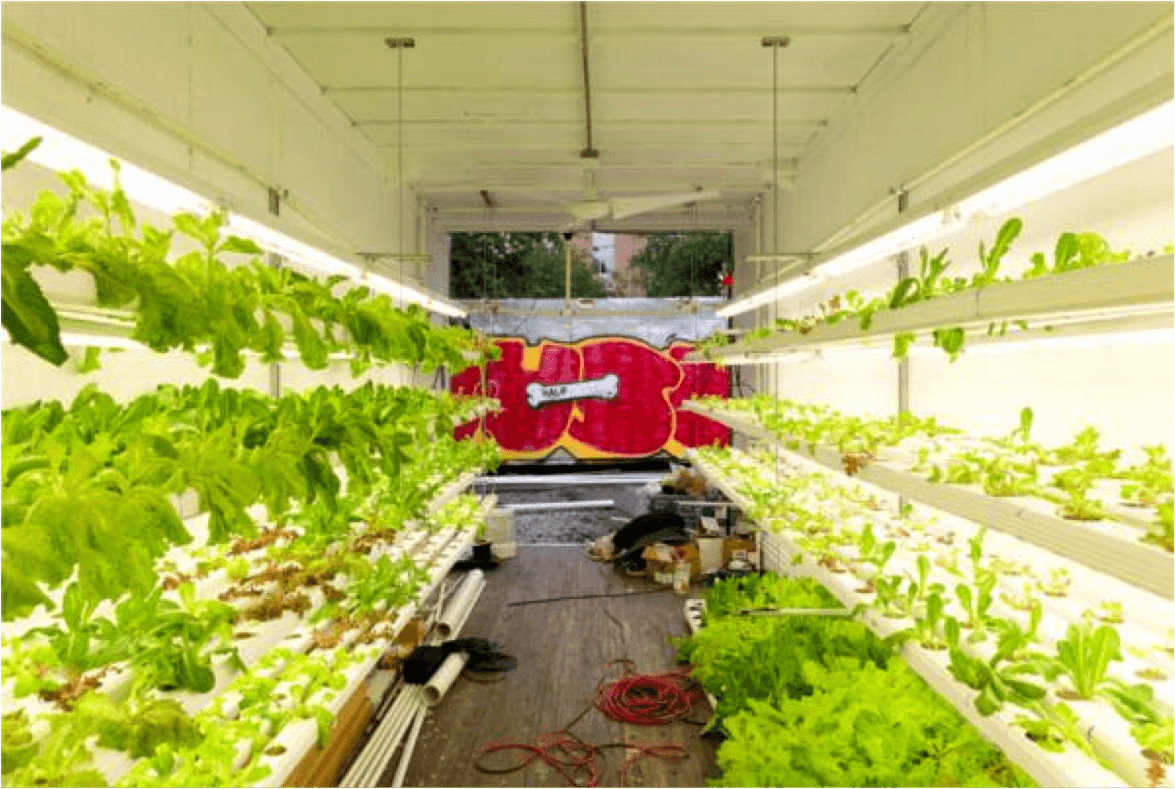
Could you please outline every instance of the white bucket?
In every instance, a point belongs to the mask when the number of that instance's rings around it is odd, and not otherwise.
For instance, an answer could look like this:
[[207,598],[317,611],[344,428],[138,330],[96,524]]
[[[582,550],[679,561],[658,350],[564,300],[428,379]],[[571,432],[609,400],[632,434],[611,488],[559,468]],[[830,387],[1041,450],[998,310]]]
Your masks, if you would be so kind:
[[722,565],[723,548],[724,538],[720,537],[699,537],[697,541],[699,553],[700,571],[705,573],[721,569]]

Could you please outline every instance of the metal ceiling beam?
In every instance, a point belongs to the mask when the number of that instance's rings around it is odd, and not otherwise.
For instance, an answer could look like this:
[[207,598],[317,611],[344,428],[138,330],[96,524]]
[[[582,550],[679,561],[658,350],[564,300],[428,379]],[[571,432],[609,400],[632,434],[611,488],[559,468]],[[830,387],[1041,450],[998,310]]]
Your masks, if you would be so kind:
[[[529,172],[551,169],[581,170],[583,165],[574,161],[547,161],[527,159],[505,161],[496,156],[489,159],[469,158],[457,164],[451,162],[439,163],[430,170],[431,174],[442,176],[451,174],[462,175],[472,168],[482,172],[503,170],[525,175]],[[678,162],[648,161],[643,159],[620,159],[610,156],[601,165],[601,170],[646,169],[671,169],[682,172],[682,177],[692,177],[694,170],[721,172],[733,170],[772,168],[771,158],[742,161],[725,161],[712,163],[685,164]],[[798,169],[798,160],[794,158],[780,158],[781,165],[786,171]]]
[[[775,32],[792,37],[871,37],[894,38],[908,35],[910,25],[796,25],[763,23],[765,24],[722,27],[699,25],[599,25],[593,27],[591,37],[753,37],[760,38]],[[488,36],[575,36],[579,33],[574,27],[558,25],[514,26],[472,26],[418,25],[403,27],[380,25],[335,26],[329,25],[280,25],[266,27],[270,36],[283,39],[308,36]]]
[[[549,209],[541,208],[533,205],[520,207],[498,206],[494,212],[494,216],[532,216],[536,217],[557,216],[566,219],[568,215],[558,204],[551,204]],[[450,207],[433,205],[439,218],[484,218],[484,207]],[[728,202],[710,201],[709,211],[698,211],[697,216],[702,217],[728,213],[732,208],[743,208],[746,200]],[[693,212],[677,207],[666,209],[662,216],[688,216]],[[659,211],[645,212],[650,215],[658,215]]]
[[583,88],[585,115],[586,144],[579,154],[582,159],[598,159],[599,153],[593,146],[592,131],[591,95],[587,22],[587,4],[585,0],[579,2],[580,44],[582,58]]
[[[616,152],[637,151],[720,149],[740,148],[744,149],[771,148],[770,144],[762,142],[722,141],[707,138],[696,141],[657,141],[646,144],[636,144],[626,142],[610,145],[608,150],[609,158]],[[406,141],[404,148],[410,150],[426,151],[431,150],[465,150],[484,153],[500,149],[477,140],[436,142],[426,140]],[[805,143],[781,143],[780,148],[801,150],[805,147]],[[374,142],[375,147],[382,149],[395,148],[395,143],[384,143]],[[556,152],[562,149],[553,146],[549,151]]]
[[[771,95],[771,85],[716,85],[710,86],[651,85],[643,86],[595,86],[594,95],[669,95],[700,96],[737,94],[742,95]],[[419,85],[403,87],[404,94],[446,94],[517,95],[521,93],[534,96],[572,96],[581,93],[581,88],[573,87],[518,85],[512,86],[489,86]],[[855,85],[835,84],[780,85],[776,93],[780,95],[851,95],[857,92]],[[326,95],[385,93],[395,93],[396,85],[365,85],[343,86],[322,86],[322,92]]]
[[[594,121],[595,127],[700,127],[772,126],[771,120],[744,118],[631,118],[627,119],[601,120]],[[566,126],[578,126],[582,120],[571,118],[542,118],[514,116],[510,117],[458,117],[436,118],[404,118],[404,124],[426,125],[430,124],[441,125]],[[827,119],[791,119],[778,121],[779,127],[794,128],[826,128],[829,123]],[[395,126],[399,122],[395,119],[375,118],[351,121],[354,126]]]
[[[528,183],[504,183],[473,174],[459,182],[439,183],[418,180],[413,185],[417,191],[431,195],[469,194],[472,186],[483,187],[492,191],[496,195],[533,195],[537,192],[570,195],[572,203],[578,191],[551,180]],[[737,190],[754,193],[764,189],[764,179],[747,177],[742,179],[715,180],[707,179],[705,183],[707,187],[725,192]],[[634,197],[649,194],[647,182],[634,180],[627,184],[616,185],[613,179],[609,181],[609,194],[618,197]],[[687,191],[694,186],[694,179],[683,178],[678,181],[661,182],[671,185],[660,187],[668,191]],[[558,209],[561,205],[551,202],[551,209]],[[543,202],[532,197],[529,202]]]

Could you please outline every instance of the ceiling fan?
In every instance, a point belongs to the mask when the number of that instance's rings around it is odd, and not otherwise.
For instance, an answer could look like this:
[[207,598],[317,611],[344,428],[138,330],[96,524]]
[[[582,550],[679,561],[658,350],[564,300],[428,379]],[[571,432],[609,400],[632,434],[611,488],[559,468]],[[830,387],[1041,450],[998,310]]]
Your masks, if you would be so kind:
[[716,190],[697,190],[689,192],[670,193],[600,200],[596,187],[596,168],[594,159],[583,159],[585,166],[583,171],[584,175],[583,198],[580,202],[562,204],[562,211],[573,219],[567,230],[586,229],[596,221],[611,219],[617,220],[660,209],[689,204],[697,201],[717,199],[722,195]]

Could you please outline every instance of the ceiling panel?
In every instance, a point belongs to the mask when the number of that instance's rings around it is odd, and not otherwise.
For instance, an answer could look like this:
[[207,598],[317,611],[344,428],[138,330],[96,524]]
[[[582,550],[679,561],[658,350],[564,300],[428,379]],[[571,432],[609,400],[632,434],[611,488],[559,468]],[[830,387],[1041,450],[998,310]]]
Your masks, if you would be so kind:
[[[582,129],[575,126],[507,126],[483,124],[411,124],[404,128],[404,148],[480,149],[513,148],[521,146],[553,146],[569,152],[577,152],[582,145]],[[396,146],[398,126],[392,125],[363,126],[361,131],[376,144],[382,146]]]
[[761,35],[788,35],[789,28],[821,26],[850,29],[868,25],[898,26],[907,24],[923,4],[918,2],[607,2],[591,2],[588,6],[589,26],[596,25],[602,28],[618,27],[630,31],[647,31],[651,29],[701,27],[717,31],[742,27],[754,29]]
[[[475,120],[500,117],[513,118],[572,118],[582,123],[583,103],[581,90],[573,88],[551,92],[522,91],[518,89],[474,92],[451,90],[419,90],[407,85],[403,95],[404,114],[406,119],[431,119],[442,118]],[[328,94],[347,116],[355,120],[395,119],[397,111],[397,92],[394,87],[382,91],[342,92]]]
[[[586,167],[594,171],[598,194],[622,196],[710,188],[721,190],[721,199],[698,210],[711,223],[744,216],[752,198],[769,188],[777,152],[784,189],[807,145],[836,126],[837,116],[853,103],[855,86],[902,40],[923,3],[788,2],[592,2],[586,5],[595,160],[579,159],[586,142],[579,2],[277,2],[249,4],[249,8],[334,102],[386,156],[390,173],[395,172],[398,127],[397,54],[384,43],[389,36],[413,36],[417,46],[403,53],[403,174],[435,206],[471,224],[486,210],[479,190],[488,188],[500,212],[537,224],[566,222],[557,204],[582,199]],[[778,93],[772,94],[772,52],[760,44],[764,35],[790,35],[790,45],[778,51]],[[639,218],[639,222],[677,224],[691,212],[675,208]],[[773,100],[780,120],[778,153],[773,147]]]
[[[591,46],[594,81],[600,89],[635,83],[642,86],[758,86],[769,92],[772,81],[772,50],[762,46],[759,37],[717,38],[700,35],[683,38],[654,39],[635,47],[632,39],[610,38]],[[855,86],[891,43],[883,39],[804,37],[795,39],[778,53],[779,85],[790,86]]]
[[[593,115],[602,120],[611,118],[641,117],[650,119],[699,117],[716,118],[758,118],[770,122],[772,115],[772,97],[769,86],[765,91],[735,93],[721,87],[693,93],[660,93],[653,89],[641,94],[617,93],[602,89],[593,91]],[[805,95],[780,95],[777,99],[780,120],[824,120],[830,118],[836,110],[852,97],[847,94],[809,94]]]
[[577,3],[536,2],[275,2],[249,3],[251,10],[265,24],[281,34],[284,29],[314,27],[384,27],[392,30],[442,28],[468,29],[473,27],[494,29],[517,28],[578,31],[578,7]]
[[[471,34],[418,39],[416,47],[404,51],[403,84],[419,86],[467,86],[490,85],[523,88],[534,86],[574,86],[581,75],[581,61],[575,36],[523,37]],[[385,44],[386,35],[378,33],[348,34],[332,33],[279,39],[322,88],[380,85],[393,88],[397,85],[397,53]]]

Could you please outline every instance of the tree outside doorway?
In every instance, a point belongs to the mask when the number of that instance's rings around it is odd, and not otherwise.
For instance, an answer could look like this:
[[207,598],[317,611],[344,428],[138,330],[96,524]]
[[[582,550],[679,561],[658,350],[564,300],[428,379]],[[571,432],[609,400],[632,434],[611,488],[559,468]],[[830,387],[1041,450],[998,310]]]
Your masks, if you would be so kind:
[[[732,269],[733,240],[729,232],[705,231],[638,234],[581,233],[572,238],[572,298],[637,297],[672,298],[721,295],[722,275]],[[498,233],[454,233],[451,237],[450,297],[466,299],[563,298],[565,294],[565,242],[561,234],[552,232],[506,232]]]

